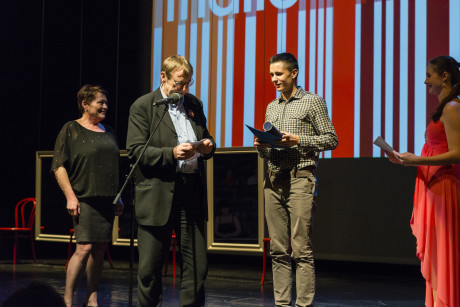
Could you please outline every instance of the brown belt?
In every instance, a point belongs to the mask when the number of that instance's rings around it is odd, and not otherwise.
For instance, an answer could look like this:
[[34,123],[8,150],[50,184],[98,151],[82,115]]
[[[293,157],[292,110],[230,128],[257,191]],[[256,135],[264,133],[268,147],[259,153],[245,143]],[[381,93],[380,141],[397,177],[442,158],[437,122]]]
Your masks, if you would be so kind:
[[314,166],[303,169],[296,169],[289,171],[276,171],[268,170],[268,175],[270,176],[274,176],[280,178],[298,178],[305,177],[313,173],[313,171],[315,167],[312,167]]

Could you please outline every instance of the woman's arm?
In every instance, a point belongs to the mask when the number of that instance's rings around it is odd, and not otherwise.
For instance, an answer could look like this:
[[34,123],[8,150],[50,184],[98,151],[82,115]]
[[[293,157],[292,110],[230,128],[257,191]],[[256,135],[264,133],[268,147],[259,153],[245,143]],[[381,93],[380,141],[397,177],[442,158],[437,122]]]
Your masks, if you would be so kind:
[[71,186],[69,179],[68,174],[66,170],[62,165],[54,171],[57,181],[67,200],[67,209],[70,215],[75,216],[80,215],[80,207],[79,202]]
[[460,104],[453,101],[445,105],[442,115],[440,119],[444,126],[448,144],[448,151],[439,155],[427,157],[423,157],[417,156],[411,153],[395,153],[395,156],[401,161],[403,165],[409,166],[424,165],[433,165],[435,166],[460,163]]

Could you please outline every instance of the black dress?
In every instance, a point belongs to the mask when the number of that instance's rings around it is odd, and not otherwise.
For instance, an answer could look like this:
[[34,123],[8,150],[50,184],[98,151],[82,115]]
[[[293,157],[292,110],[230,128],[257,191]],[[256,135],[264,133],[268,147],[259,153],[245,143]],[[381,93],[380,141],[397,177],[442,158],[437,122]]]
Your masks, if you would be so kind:
[[80,204],[80,215],[73,218],[76,242],[106,242],[111,241],[114,216],[116,208],[112,203],[117,193],[119,181],[119,151],[114,131],[106,125],[106,132],[96,132],[85,128],[75,121],[69,121],[64,125],[59,134],[56,141],[52,166],[53,171],[62,166],[66,169],[73,190]]

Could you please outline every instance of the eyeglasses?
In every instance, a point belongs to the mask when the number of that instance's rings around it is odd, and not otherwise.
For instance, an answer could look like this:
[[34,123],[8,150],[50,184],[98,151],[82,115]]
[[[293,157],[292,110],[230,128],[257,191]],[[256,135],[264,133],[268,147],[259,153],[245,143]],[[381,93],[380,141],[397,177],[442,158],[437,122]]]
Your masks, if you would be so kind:
[[172,81],[175,87],[183,88],[185,85],[185,87],[189,87],[193,85],[194,84],[194,80],[192,78],[189,82],[175,81],[174,79],[170,78],[167,78]]

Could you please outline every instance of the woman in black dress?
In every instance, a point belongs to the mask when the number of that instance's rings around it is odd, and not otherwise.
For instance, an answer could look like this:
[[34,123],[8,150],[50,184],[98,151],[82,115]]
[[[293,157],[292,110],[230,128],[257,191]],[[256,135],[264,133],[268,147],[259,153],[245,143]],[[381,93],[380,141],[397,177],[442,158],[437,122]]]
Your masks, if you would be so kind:
[[111,204],[117,193],[119,176],[119,150],[114,132],[109,126],[105,126],[100,123],[105,117],[108,107],[106,95],[106,91],[99,86],[84,85],[77,94],[78,104],[82,117],[76,120],[67,122],[60,131],[56,141],[52,168],[60,187],[66,196],[68,213],[72,215],[76,241],[76,250],[71,258],[67,269],[64,299],[67,306],[72,306],[73,295],[82,272],[86,268],[87,280],[87,291],[84,305],[91,306],[97,306],[97,288],[101,275],[104,256],[108,241],[111,241],[114,216],[122,214],[123,208],[121,201],[116,207]]

